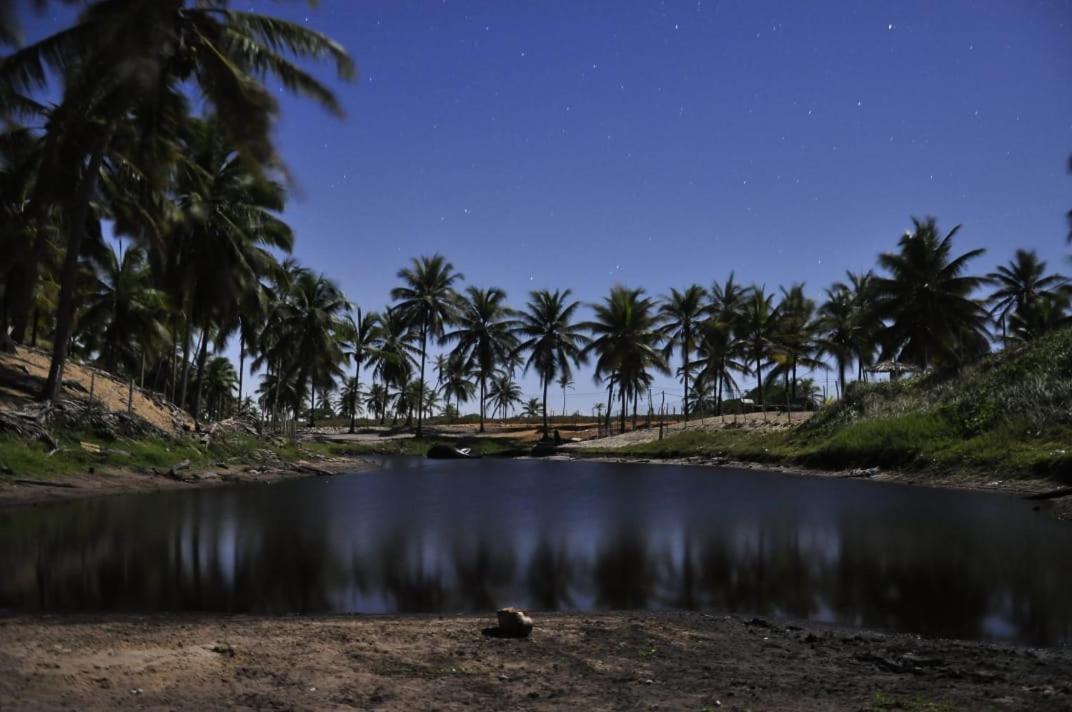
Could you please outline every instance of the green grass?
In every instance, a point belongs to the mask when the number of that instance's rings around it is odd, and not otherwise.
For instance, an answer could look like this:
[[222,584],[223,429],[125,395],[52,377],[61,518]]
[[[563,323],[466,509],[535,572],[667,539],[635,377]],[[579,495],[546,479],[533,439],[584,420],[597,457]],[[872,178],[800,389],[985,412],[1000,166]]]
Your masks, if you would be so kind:
[[[37,442],[30,443],[8,436],[0,436],[0,464],[12,472],[0,477],[41,479],[110,468],[140,471],[166,470],[187,459],[192,469],[210,468],[219,462],[238,464],[257,464],[266,460],[269,453],[289,462],[318,453],[319,448],[310,449],[301,444],[278,444],[244,435],[215,439],[207,448],[190,439],[170,440],[157,438],[109,440],[92,434],[69,432],[59,437],[60,451],[50,456],[45,445]],[[81,449],[80,442],[94,443],[104,449],[100,455]]]
[[834,469],[877,466],[881,468],[952,475],[967,474],[1009,478],[1041,476],[1072,482],[1072,330],[1063,330],[1016,351],[992,355],[955,377],[930,376],[901,382],[852,385],[843,400],[820,411],[809,422],[790,432],[764,433],[740,430],[678,433],[657,441],[617,449],[589,450],[585,454],[658,458],[716,456],[747,461],[791,464]]

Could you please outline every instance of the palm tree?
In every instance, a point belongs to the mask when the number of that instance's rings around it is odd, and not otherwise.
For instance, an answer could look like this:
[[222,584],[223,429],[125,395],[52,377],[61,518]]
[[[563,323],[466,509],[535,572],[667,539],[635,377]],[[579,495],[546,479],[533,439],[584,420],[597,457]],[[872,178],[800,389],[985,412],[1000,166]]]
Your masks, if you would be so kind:
[[[380,317],[373,311],[364,316],[359,306],[356,310],[356,319],[348,317],[349,330],[348,341],[349,349],[345,355],[354,362],[354,374],[353,379],[355,391],[360,391],[360,376],[362,364],[368,361],[373,352],[373,342]],[[349,430],[352,434],[355,430],[355,420],[352,416]]]
[[563,408],[562,413],[564,417],[567,411],[566,404],[566,391],[573,388],[574,382],[571,372],[563,371],[559,376],[556,383],[562,390],[563,396]]
[[108,249],[97,268],[94,288],[83,300],[78,322],[78,329],[89,350],[99,352],[102,368],[112,372],[121,371],[132,375],[137,373],[148,351],[162,347],[167,341],[166,329],[160,319],[167,306],[164,294],[151,286],[151,277],[145,259],[145,252],[135,245],[119,253]]
[[470,371],[463,354],[452,353],[447,358],[443,369],[440,374],[440,388],[448,405],[453,397],[455,404],[455,413],[460,412],[461,404],[467,402],[474,395],[476,388],[474,384],[470,379]]
[[888,276],[874,279],[880,313],[889,322],[882,334],[884,357],[915,364],[925,369],[934,364],[955,367],[988,349],[988,339],[986,331],[987,314],[979,302],[970,296],[985,280],[963,274],[968,262],[984,253],[981,248],[952,258],[952,241],[960,225],[941,238],[934,217],[921,220],[913,218],[914,229],[900,239],[898,252],[879,255],[879,264],[888,272]]
[[234,367],[230,360],[223,356],[217,356],[208,361],[203,374],[203,387],[210,417],[217,420],[223,417],[228,413],[233,402],[237,386],[237,375]]
[[522,418],[540,418],[542,413],[540,399],[537,397],[533,397],[524,403],[522,410]]
[[999,266],[996,271],[989,274],[987,279],[996,287],[988,299],[992,306],[990,313],[1001,325],[1003,338],[1007,337],[1007,321],[1012,313],[1025,314],[1034,308],[1037,301],[1053,298],[1069,282],[1066,278],[1057,273],[1046,274],[1047,263],[1039,259],[1033,250],[1017,249],[1013,259],[1006,265]]
[[380,379],[388,394],[387,400],[390,400],[389,390],[393,386],[399,394],[410,380],[418,348],[415,344],[416,335],[410,328],[406,317],[398,308],[389,308],[381,315],[379,326],[373,333],[372,350],[370,363],[373,367],[374,376]]
[[364,394],[360,388],[359,377],[355,376],[348,379],[340,393],[339,400],[339,407],[341,412],[349,418],[349,433],[355,433],[356,418],[359,413],[363,411],[362,400]]
[[843,284],[836,284],[826,290],[826,299],[820,308],[817,324],[819,353],[833,357],[835,361],[838,373],[839,392],[843,397],[846,387],[846,370],[854,355],[854,348],[857,341],[857,323],[852,293]]
[[680,293],[677,289],[671,289],[670,295],[662,300],[659,311],[659,317],[664,323],[659,332],[665,340],[664,355],[668,362],[674,348],[680,346],[681,360],[681,371],[684,388],[684,400],[683,413],[686,423],[689,415],[689,372],[695,347],[697,326],[702,320],[706,309],[705,300],[707,296],[706,292],[701,286],[693,284]]
[[481,289],[470,285],[459,299],[455,330],[444,335],[444,342],[456,344],[451,354],[456,355],[474,370],[480,385],[480,432],[484,432],[485,404],[487,397],[487,383],[500,365],[504,364],[518,344],[513,332],[513,311],[505,305],[506,293],[498,288]]
[[585,362],[584,349],[588,339],[581,331],[583,327],[572,320],[580,305],[578,301],[569,301],[572,291],[567,289],[563,291],[536,290],[531,292],[525,311],[519,315],[515,332],[520,338],[514,353],[529,353],[524,369],[534,368],[539,376],[543,392],[543,438],[548,439],[547,400],[548,386],[555,376]]
[[386,387],[381,383],[373,383],[368,392],[365,404],[373,415],[378,417],[381,424],[383,423],[386,411],[389,405],[389,397]]
[[634,403],[634,422],[635,426],[636,401],[640,391],[651,385],[650,369],[669,374],[665,356],[659,347],[662,337],[658,324],[655,300],[644,296],[644,289],[628,289],[616,285],[602,303],[593,304],[594,318],[583,326],[592,333],[592,339],[584,352],[597,354],[594,377],[598,383],[609,377],[617,387],[621,401],[620,431],[624,433],[627,402],[631,396]]
[[857,362],[857,380],[866,380],[866,368],[874,363],[880,335],[885,326],[878,302],[875,286],[875,277],[872,271],[859,274],[847,271],[848,283],[837,283],[836,287],[842,288],[850,294],[852,309],[853,342],[852,347],[853,355]]
[[781,288],[782,298],[778,308],[779,317],[774,350],[777,363],[770,376],[782,375],[786,391],[787,405],[797,400],[798,367],[803,366],[812,370],[826,368],[826,363],[812,356],[819,348],[816,341],[815,302],[804,295],[804,283],[798,283],[787,289]]
[[345,317],[350,305],[335,282],[322,275],[306,271],[299,274],[289,301],[284,307],[283,328],[294,344],[294,360],[286,366],[285,373],[297,374],[300,391],[309,393],[309,427],[315,426],[315,396],[317,388],[326,389],[342,374],[341,364],[345,358],[343,347],[348,327]]
[[391,297],[398,302],[397,307],[411,325],[418,330],[420,345],[420,368],[417,410],[418,418],[416,435],[421,436],[422,423],[423,397],[425,389],[425,363],[429,336],[439,339],[443,336],[444,326],[453,322],[457,297],[453,287],[454,283],[463,279],[463,275],[455,271],[454,266],[438,253],[430,257],[422,257],[413,260],[411,266],[400,270],[397,275],[405,285],[392,290]]
[[[243,306],[252,311],[250,304],[260,299],[261,280],[269,277],[278,265],[272,250],[289,252],[293,245],[293,232],[275,214],[283,208],[284,192],[281,184],[259,173],[251,172],[230,147],[219,120],[190,121],[189,155],[176,179],[178,217],[168,238],[167,252],[159,258],[168,262],[165,268],[176,301],[186,312],[183,383],[188,379],[191,330],[195,326],[201,329],[201,347],[196,357],[199,373],[205,361],[209,332],[215,327],[220,329],[220,341],[227,330],[240,323]],[[199,407],[199,391],[195,391],[192,412],[196,420]]]
[[752,364],[761,408],[765,416],[766,410],[765,390],[763,384],[763,364],[773,357],[780,316],[773,303],[774,295],[766,292],[764,287],[758,286],[752,288],[741,313],[740,329],[746,352]]
[[515,381],[511,372],[507,371],[501,371],[496,374],[492,380],[488,395],[496,410],[501,410],[503,421],[507,418],[509,409],[522,402],[522,393],[520,387]]
[[700,325],[698,347],[699,358],[695,365],[701,369],[697,378],[702,378],[713,388],[714,411],[715,415],[721,415],[724,385],[736,390],[735,373],[744,374],[748,373],[748,367],[739,360],[744,354],[744,343],[737,337],[734,326],[739,318],[739,314],[727,314],[722,311],[721,316],[728,320],[712,316]]
[[1033,340],[1052,331],[1072,324],[1072,314],[1069,310],[1072,305],[1072,293],[1067,289],[1062,291],[1041,295],[1012,313],[1009,326],[1010,334],[1009,338],[1021,343]]
[[[51,75],[64,79],[64,93],[47,127],[41,178],[32,201],[39,217],[57,196],[68,211],[66,247],[61,274],[52,364],[43,396],[56,397],[72,326],[75,284],[81,247],[102,168],[117,136],[139,120],[146,134],[180,124],[186,103],[182,85],[192,81],[230,129],[233,146],[260,165],[271,161],[270,127],[278,105],[260,79],[270,74],[289,89],[313,97],[330,110],[342,112],[331,91],[280,53],[301,57],[334,59],[341,77],[352,77],[353,65],[343,49],[329,39],[299,25],[253,13],[220,10],[223,2],[207,4],[180,0],[164,3],[117,0],[92,4],[83,11],[75,25],[7,56],[0,65],[0,95],[11,96],[45,84]],[[31,270],[35,272],[47,247],[40,234],[32,250]],[[27,280],[30,291],[37,285],[35,273]]]

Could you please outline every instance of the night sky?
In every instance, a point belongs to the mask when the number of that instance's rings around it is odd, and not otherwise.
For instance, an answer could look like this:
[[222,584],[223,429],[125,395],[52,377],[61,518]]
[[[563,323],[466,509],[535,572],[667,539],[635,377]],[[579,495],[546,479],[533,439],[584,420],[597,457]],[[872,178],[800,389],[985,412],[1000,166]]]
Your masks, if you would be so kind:
[[[662,294],[670,287],[721,280],[733,269],[741,280],[775,287],[803,280],[814,298],[848,269],[865,271],[881,250],[892,250],[913,216],[935,215],[944,229],[963,223],[956,249],[987,248],[974,267],[983,273],[1010,258],[1015,247],[1034,248],[1055,267],[1068,273],[1065,212],[1072,207],[1072,178],[1066,169],[1072,149],[1072,2],[621,2],[423,2],[323,0],[313,9],[302,3],[253,2],[253,8],[308,24],[340,41],[359,62],[359,82],[334,83],[348,116],[338,121],[307,102],[283,96],[277,143],[297,182],[286,218],[297,231],[297,257],[340,281],[350,298],[367,309],[383,308],[398,269],[414,256],[441,251],[477,286],[502,286],[519,307],[529,289],[571,287],[584,302],[599,299],[616,282]],[[568,409],[589,409],[602,393],[587,369],[579,375]],[[63,12],[27,20],[31,37],[63,23]],[[656,389],[680,394],[680,384],[661,378]],[[532,374],[522,380],[527,397],[538,393]],[[561,410],[561,392],[549,405]]]

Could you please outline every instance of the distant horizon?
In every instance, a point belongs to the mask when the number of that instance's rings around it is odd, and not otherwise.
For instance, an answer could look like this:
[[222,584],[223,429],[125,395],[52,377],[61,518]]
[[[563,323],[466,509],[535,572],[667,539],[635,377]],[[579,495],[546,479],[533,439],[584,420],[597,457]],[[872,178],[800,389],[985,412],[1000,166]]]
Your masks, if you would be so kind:
[[[513,307],[522,308],[530,288],[570,288],[585,305],[600,300],[614,284],[645,288],[654,297],[696,282],[706,288],[734,271],[741,282],[776,288],[802,281],[813,298],[848,271],[871,270],[879,253],[893,250],[912,217],[936,216],[943,233],[961,223],[954,250],[987,249],[970,270],[982,275],[1011,260],[1015,248],[1035,249],[1054,271],[1070,272],[1067,213],[1072,204],[1072,96],[1065,90],[1072,65],[1072,2],[983,5],[967,2],[823,6],[706,2],[598,5],[449,2],[355,3],[325,0],[318,6],[271,4],[263,9],[324,32],[344,45],[359,63],[360,81],[337,83],[323,67],[309,67],[337,91],[348,117],[337,121],[309,103],[282,94],[277,144],[297,187],[283,215],[297,233],[296,258],[339,283],[350,300],[367,311],[384,309],[397,271],[413,257],[441,252],[466,276],[466,284],[502,287]],[[22,10],[29,40],[58,29],[75,13],[69,7],[51,5],[40,15]],[[590,366],[578,372],[567,410],[587,413],[606,391],[592,383]],[[681,394],[677,380],[658,376],[653,391]],[[541,391],[531,372],[520,380],[526,399]],[[561,391],[552,388],[548,408],[561,408]],[[237,363],[237,342],[225,352]],[[247,395],[258,379],[246,377]]]

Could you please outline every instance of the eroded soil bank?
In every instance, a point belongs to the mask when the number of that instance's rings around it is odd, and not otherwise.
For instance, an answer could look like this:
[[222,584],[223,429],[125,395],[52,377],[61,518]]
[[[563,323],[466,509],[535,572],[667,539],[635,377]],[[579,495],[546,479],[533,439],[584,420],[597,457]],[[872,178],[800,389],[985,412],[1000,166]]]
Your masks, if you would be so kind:
[[767,710],[872,709],[1069,709],[1072,705],[1072,650],[1027,648],[892,635],[701,613],[537,614],[534,635],[528,640],[501,639],[484,634],[495,617],[331,617],[291,618],[164,615],[144,616],[31,616],[0,619],[0,707],[13,709],[212,708],[225,707],[307,709],[763,709]]

